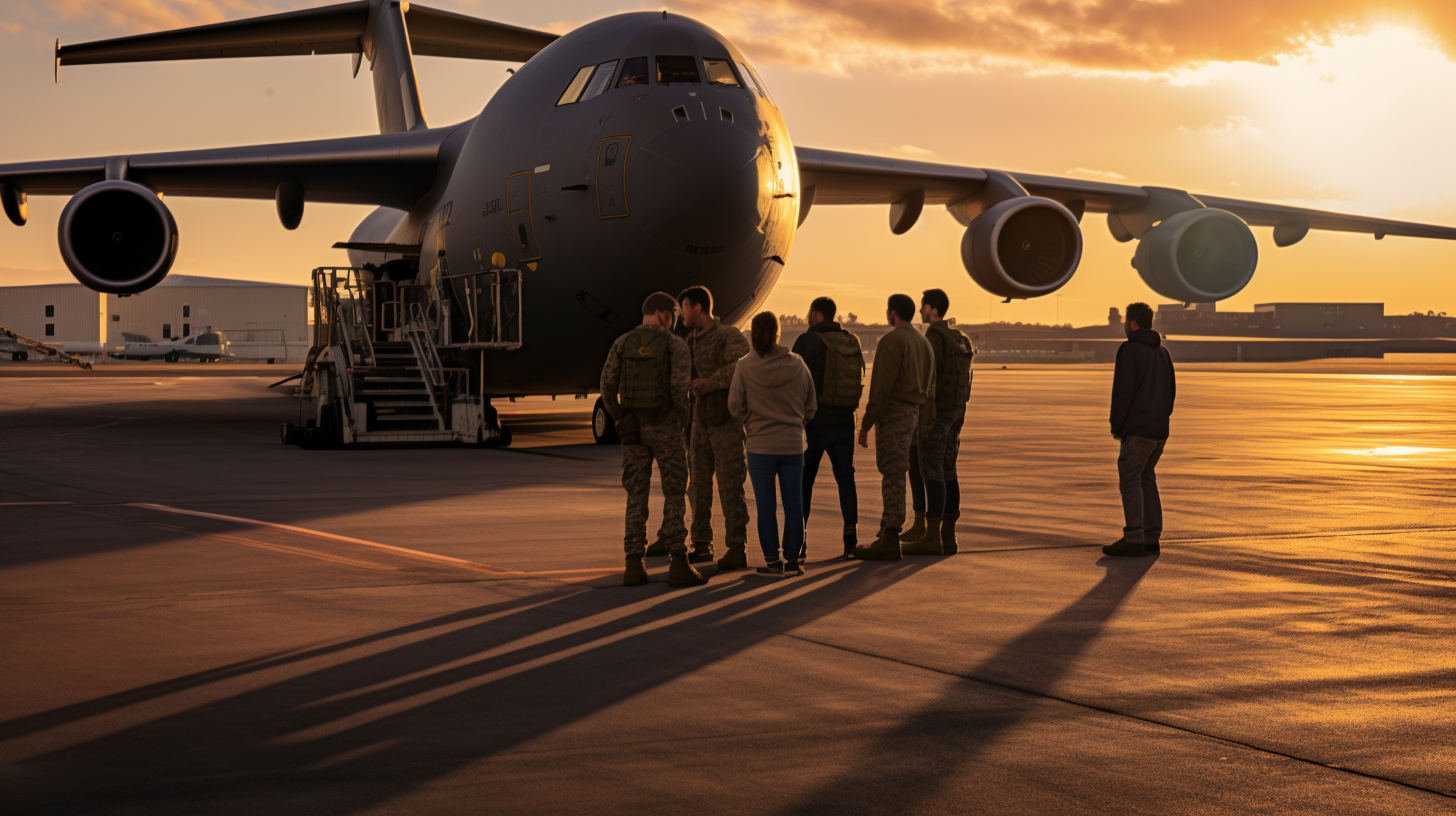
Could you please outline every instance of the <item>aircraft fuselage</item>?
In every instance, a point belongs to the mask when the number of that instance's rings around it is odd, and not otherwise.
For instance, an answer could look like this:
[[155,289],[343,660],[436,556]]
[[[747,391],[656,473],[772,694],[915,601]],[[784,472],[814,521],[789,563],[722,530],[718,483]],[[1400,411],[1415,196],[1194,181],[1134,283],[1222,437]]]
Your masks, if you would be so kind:
[[[575,30],[541,51],[510,77],[478,116],[449,137],[437,187],[409,212],[381,208],[362,221],[351,240],[420,244],[420,280],[486,269],[493,253],[504,253],[508,266],[523,270],[523,348],[484,353],[484,389],[487,394],[571,393],[593,390],[610,343],[640,320],[640,304],[647,294],[701,284],[712,290],[718,316],[735,323],[764,301],[789,256],[800,208],[798,167],[785,124],[740,51],[719,34],[687,18],[640,12],[608,18]],[[608,89],[590,98],[558,104],[580,69],[615,62]],[[661,57],[691,57],[700,82],[662,82]],[[708,81],[703,60],[713,60],[721,79],[723,63],[731,63],[732,85]],[[350,251],[355,265],[397,257]],[[623,75],[638,69],[646,72],[639,82],[623,81]]]

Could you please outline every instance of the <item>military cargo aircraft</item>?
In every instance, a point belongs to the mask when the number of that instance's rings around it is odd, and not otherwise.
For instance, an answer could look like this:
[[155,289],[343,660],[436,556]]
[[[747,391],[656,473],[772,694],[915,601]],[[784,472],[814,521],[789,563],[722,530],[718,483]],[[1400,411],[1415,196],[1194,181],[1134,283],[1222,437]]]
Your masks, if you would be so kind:
[[[439,331],[438,353],[469,372],[469,391],[481,396],[594,392],[605,351],[632,324],[645,294],[703,283],[714,292],[720,316],[736,323],[765,299],[789,259],[796,230],[816,207],[861,203],[887,207],[892,233],[909,231],[927,205],[942,205],[966,227],[960,251],[967,273],[987,291],[1008,299],[1047,296],[1067,283],[1079,266],[1085,214],[1102,213],[1118,241],[1138,241],[1133,265],[1152,290],[1179,302],[1213,302],[1239,293],[1255,273],[1258,251],[1250,227],[1272,227],[1276,246],[1294,245],[1314,229],[1456,240],[1456,229],[1145,187],[796,147],[768,88],[745,55],[721,34],[689,18],[651,11],[610,16],[560,36],[393,0],[359,1],[165,32],[56,47],[56,67],[144,61],[319,54],[350,54],[354,73],[369,59],[380,134],[292,143],[0,165],[0,199],[11,222],[25,224],[28,195],[69,195],[59,226],[60,255],[79,281],[98,291],[133,294],[165,277],[176,254],[178,230],[163,195],[273,199],[284,228],[298,227],[307,201],[376,205],[342,246],[356,267],[370,266],[363,285],[387,280],[400,310],[412,308],[400,291],[411,286],[442,295],[416,313]],[[428,126],[412,60],[414,54],[523,62],[474,119],[441,127]],[[501,310],[499,288],[480,286],[481,275],[506,264],[521,271],[512,288],[515,342],[481,340],[480,323]]]

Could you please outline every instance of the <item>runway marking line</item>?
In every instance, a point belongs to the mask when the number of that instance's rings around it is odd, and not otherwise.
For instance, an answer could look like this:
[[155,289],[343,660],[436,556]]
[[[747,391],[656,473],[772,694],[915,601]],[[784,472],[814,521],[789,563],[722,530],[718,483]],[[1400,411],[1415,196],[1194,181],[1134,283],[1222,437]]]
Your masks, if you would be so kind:
[[462,569],[501,576],[527,574],[515,571],[504,570],[461,559],[304,528],[252,519],[178,508],[152,503],[131,503],[124,506],[136,507],[181,515],[198,517],[252,526],[265,527],[385,551],[401,557],[447,565]]
[[0,502],[0,507],[23,506],[60,505],[69,505],[73,503],[69,501],[26,501],[22,502]]

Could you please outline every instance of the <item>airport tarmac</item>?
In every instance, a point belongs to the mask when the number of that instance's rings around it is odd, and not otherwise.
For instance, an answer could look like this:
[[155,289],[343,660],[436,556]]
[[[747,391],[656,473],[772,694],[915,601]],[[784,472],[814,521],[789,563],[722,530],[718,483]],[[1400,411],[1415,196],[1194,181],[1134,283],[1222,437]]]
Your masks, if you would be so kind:
[[[1345,369],[1183,367],[1171,442],[1159,471],[1169,520],[1161,556],[1126,561],[1099,557],[1121,528],[1104,365],[978,370],[962,450],[961,555],[884,564],[840,562],[836,497],[826,465],[815,493],[806,576],[779,581],[733,572],[692,590],[667,590],[662,558],[648,587],[620,588],[622,505],[618,448],[591,445],[586,401],[499,403],[515,432],[516,448],[307,451],[278,444],[277,425],[297,416],[293,401],[264,388],[284,376],[22,377],[9,368],[0,377],[0,792],[6,813],[842,813],[1452,813],[1456,788],[1453,602],[1456,598],[1456,377],[1363,361]],[[880,502],[872,450],[857,455],[862,529],[872,535]]]

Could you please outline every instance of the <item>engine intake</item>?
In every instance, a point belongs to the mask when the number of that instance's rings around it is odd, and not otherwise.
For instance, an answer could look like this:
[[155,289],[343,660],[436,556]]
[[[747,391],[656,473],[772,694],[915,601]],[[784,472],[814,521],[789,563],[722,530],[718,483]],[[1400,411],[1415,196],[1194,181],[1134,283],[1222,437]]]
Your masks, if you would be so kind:
[[117,294],[130,294],[144,291],[156,285],[166,276],[176,258],[178,235],[175,220],[161,199],[151,191],[133,182],[113,180],[96,183],[81,190],[66,205],[59,220],[59,244],[63,260],[77,280],[92,290]]
[[1078,267],[1082,251],[1082,237],[1076,217],[1062,204],[1043,197],[1023,196],[1003,201],[987,209],[970,222],[963,239],[961,249],[963,263],[973,280],[988,292],[1007,298],[1029,298],[1050,294],[1066,284]]
[[1138,245],[1132,263],[1146,284],[1160,295],[1185,303],[1218,301],[1235,295],[1249,283],[1256,268],[1258,256],[1257,244],[1248,225],[1231,212],[1215,209],[1196,209],[1182,212],[1169,217],[1147,232]]

